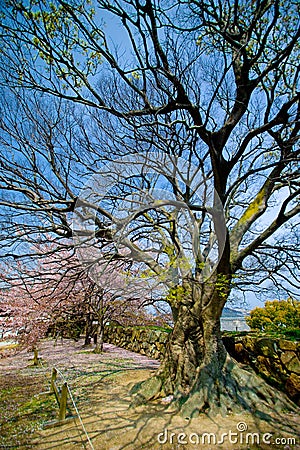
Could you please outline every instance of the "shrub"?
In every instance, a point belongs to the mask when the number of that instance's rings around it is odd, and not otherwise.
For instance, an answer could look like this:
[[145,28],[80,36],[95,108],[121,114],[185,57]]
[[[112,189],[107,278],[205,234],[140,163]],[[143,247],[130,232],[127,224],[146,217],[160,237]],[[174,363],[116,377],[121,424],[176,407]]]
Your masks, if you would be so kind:
[[288,335],[289,331],[294,338],[297,331],[300,335],[300,302],[290,298],[286,300],[281,300],[267,301],[264,307],[256,307],[250,312],[250,316],[246,317],[246,321],[249,327],[253,330],[272,332],[279,332]]

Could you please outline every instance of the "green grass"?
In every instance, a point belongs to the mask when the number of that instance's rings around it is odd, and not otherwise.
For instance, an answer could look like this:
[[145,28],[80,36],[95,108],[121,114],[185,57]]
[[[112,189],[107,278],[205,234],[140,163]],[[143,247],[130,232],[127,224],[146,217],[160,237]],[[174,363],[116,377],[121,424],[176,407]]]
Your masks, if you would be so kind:
[[45,382],[45,378],[36,374],[23,376],[16,372],[15,374],[7,374],[1,378],[0,385],[0,424],[1,428],[0,441],[0,448],[21,449],[31,448],[28,443],[27,439],[33,435],[36,431],[42,427],[44,423],[57,414],[57,404],[53,395],[40,395],[40,393],[46,390]]

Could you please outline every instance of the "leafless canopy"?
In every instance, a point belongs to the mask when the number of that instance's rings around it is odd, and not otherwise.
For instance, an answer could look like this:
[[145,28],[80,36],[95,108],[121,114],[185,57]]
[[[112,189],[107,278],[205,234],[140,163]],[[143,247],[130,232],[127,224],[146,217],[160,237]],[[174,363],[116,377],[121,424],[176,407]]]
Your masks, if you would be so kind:
[[[7,0],[1,7],[1,63],[2,99],[0,124],[1,166],[0,180],[3,257],[20,258],[31,253],[30,243],[55,237],[58,247],[72,248],[72,223],[74,211],[87,221],[89,214],[93,221],[93,245],[109,258],[120,258],[127,254],[151,274],[159,275],[163,282],[172,273],[172,279],[202,280],[203,270],[217,270],[218,274],[231,277],[236,288],[256,290],[268,281],[295,296],[299,293],[299,149],[300,105],[299,82],[299,6],[296,1],[263,0],[251,2],[247,0],[205,1],[87,1]],[[105,195],[101,192],[88,203],[87,186],[107,173],[107,167],[120,176],[113,161],[126,159],[128,167],[135,158],[142,157],[154,170],[124,173]],[[130,230],[119,238],[126,219]],[[210,188],[211,204],[206,204],[206,190]],[[212,260],[216,241],[218,245],[216,260]],[[195,188],[194,179],[200,180]]]

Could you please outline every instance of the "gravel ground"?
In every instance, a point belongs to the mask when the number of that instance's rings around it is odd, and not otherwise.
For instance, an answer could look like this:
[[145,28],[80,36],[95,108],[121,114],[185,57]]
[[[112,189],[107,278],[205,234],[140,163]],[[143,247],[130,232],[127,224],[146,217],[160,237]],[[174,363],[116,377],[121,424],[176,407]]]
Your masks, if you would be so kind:
[[[267,421],[250,414],[212,418],[205,415],[189,421],[177,415],[160,402],[156,402],[136,408],[130,408],[131,398],[130,389],[134,384],[147,378],[159,367],[159,361],[105,343],[103,354],[94,354],[92,348],[83,347],[83,339],[77,342],[66,340],[57,342],[46,340],[39,345],[40,366],[34,368],[32,364],[33,354],[26,351],[16,351],[12,356],[4,357],[6,350],[0,349],[0,387],[2,391],[2,411],[0,397],[0,428],[2,414],[3,438],[0,430],[0,448],[23,450],[31,449],[42,450],[78,450],[82,449],[95,450],[137,450],[141,449],[158,450],[253,450],[260,449],[293,450],[300,449],[299,426],[299,416],[294,414],[279,415],[270,410]],[[49,389],[51,374],[53,366],[59,370],[58,384],[66,380],[69,385],[81,418],[81,423],[73,406],[69,406],[69,414],[77,418],[55,428],[44,426],[50,420],[57,419],[58,408],[54,398],[41,394]],[[224,443],[220,443],[222,435],[226,436],[230,432],[236,433],[242,424],[247,433],[256,433],[260,440],[259,444],[253,443],[249,445],[245,443],[246,433],[239,433],[239,442],[230,443],[226,437]],[[270,433],[272,443],[268,444],[261,442],[265,433]],[[199,440],[206,434],[206,443],[194,444],[188,439]],[[213,439],[214,435],[217,442],[208,444],[208,439]],[[281,444],[275,444],[275,438],[281,439]],[[290,438],[296,439],[293,444],[287,443]],[[177,441],[182,439],[187,444],[182,444]],[[7,398],[3,394],[7,390]]]
[[[40,343],[39,348],[39,357],[42,358],[41,363],[47,368],[50,366],[56,367],[63,370],[73,368],[80,368],[89,367],[94,364],[97,365],[102,365],[107,362],[123,360],[121,366],[125,368],[127,363],[129,368],[142,368],[151,370],[159,367],[159,362],[142,355],[117,347],[111,344],[104,343],[104,351],[101,355],[93,353],[92,348],[83,346],[83,341],[82,339],[77,342],[70,340],[60,340],[56,343],[52,340],[45,340]],[[4,373],[13,370],[24,369],[28,366],[29,362],[32,358],[32,353],[26,350],[16,351],[11,350],[11,357],[4,357],[0,359],[0,372]],[[6,351],[2,343],[3,353]],[[44,370],[42,365],[40,370]]]

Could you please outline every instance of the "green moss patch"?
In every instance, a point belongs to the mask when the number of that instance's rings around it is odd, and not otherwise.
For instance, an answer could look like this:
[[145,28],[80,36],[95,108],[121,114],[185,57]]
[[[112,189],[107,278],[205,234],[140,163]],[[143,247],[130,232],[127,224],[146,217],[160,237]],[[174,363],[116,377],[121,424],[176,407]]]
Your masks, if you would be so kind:
[[0,426],[1,430],[0,441],[0,447],[14,449],[26,449],[31,447],[28,443],[28,438],[32,436],[49,418],[57,413],[57,405],[54,396],[51,395],[39,394],[46,390],[46,381],[43,376],[31,375],[25,376],[16,372],[15,374],[6,374],[0,378]]

